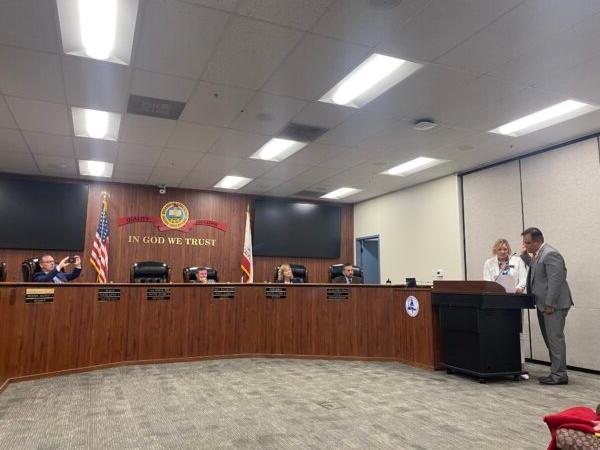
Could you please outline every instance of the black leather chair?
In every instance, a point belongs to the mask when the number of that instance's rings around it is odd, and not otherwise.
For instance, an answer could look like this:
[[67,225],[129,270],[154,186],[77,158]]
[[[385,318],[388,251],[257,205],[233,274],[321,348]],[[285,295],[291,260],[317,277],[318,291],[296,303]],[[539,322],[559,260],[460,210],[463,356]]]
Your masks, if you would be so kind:
[[6,266],[7,266],[5,262],[0,262],[0,282],[5,282],[6,280],[7,273],[6,272]]
[[130,280],[133,283],[169,283],[171,278],[170,273],[171,269],[166,263],[155,261],[143,261],[141,262],[137,262],[132,265]]
[[[338,277],[343,276],[343,270],[346,264],[334,264],[329,267],[328,272],[328,276],[329,282]],[[363,269],[357,266],[353,266],[353,277],[359,277],[364,279]]]
[[33,282],[33,276],[36,272],[40,272],[41,268],[39,264],[39,258],[35,257],[33,258],[29,258],[23,261],[21,267],[22,273],[22,277],[24,282]]
[[[303,283],[308,283],[308,271],[305,266],[297,264],[293,264],[289,263],[294,278],[299,278],[303,280]],[[281,265],[279,265],[274,268],[273,277],[273,281],[276,282],[278,281],[278,275],[279,269]]]
[[200,269],[207,269],[207,280],[213,280],[216,284],[218,281],[218,274],[215,268],[204,266],[193,266],[191,267],[185,267],[183,270],[183,279],[184,283],[189,283],[197,280],[197,271]]

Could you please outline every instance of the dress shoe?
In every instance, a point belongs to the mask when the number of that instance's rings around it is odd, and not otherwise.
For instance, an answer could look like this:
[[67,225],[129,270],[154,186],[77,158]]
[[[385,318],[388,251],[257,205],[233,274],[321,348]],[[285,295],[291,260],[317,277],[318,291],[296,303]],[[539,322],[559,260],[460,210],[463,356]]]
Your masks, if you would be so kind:
[[539,378],[539,383],[545,385],[564,385],[568,384],[568,378],[560,379],[556,379],[551,376],[546,376],[548,377],[543,377]]

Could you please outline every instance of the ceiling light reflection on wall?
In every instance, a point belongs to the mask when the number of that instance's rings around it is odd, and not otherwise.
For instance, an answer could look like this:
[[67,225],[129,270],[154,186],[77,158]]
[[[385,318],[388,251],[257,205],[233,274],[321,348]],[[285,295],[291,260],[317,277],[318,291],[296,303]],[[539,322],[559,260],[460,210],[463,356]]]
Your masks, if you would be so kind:
[[425,157],[419,157],[394,167],[383,172],[380,173],[386,175],[402,176],[406,176],[429,168],[446,162],[446,160],[443,160]]
[[361,191],[360,189],[353,188],[347,187],[344,187],[337,189],[326,194],[321,196],[320,198],[331,199],[341,199],[357,193]]
[[221,179],[218,183],[214,185],[215,188],[232,189],[236,190],[241,188],[253,180],[254,179],[238,176],[230,176],[228,175]]
[[75,136],[117,141],[119,133],[121,114],[104,111],[72,107],[71,109],[72,113],[74,132]]
[[305,143],[281,138],[272,138],[256,152],[249,157],[249,158],[273,161],[281,161],[287,158],[308,144]]
[[396,84],[403,80],[422,67],[421,64],[375,53],[365,60],[324,95],[319,101],[357,108],[361,107],[380,95]]
[[56,0],[58,11],[63,48],[64,52],[68,54],[126,65],[130,63],[139,0]]
[[107,162],[91,160],[79,160],[79,169],[80,175],[84,175],[98,177],[105,177],[109,178],[112,177],[113,169],[113,164]]
[[569,99],[518,119],[491,130],[488,132],[517,137],[560,123],[599,109],[598,107],[581,102]]

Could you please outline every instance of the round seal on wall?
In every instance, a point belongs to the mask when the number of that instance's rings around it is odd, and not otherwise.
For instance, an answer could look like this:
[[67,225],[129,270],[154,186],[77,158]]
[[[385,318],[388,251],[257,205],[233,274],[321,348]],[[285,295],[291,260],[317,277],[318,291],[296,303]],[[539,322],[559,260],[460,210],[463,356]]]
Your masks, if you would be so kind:
[[405,309],[407,314],[411,317],[415,317],[418,315],[419,311],[419,302],[417,298],[413,296],[409,296],[406,300],[405,305]]
[[185,226],[189,219],[189,212],[186,206],[182,203],[173,201],[167,203],[162,207],[160,217],[165,226],[172,229],[177,229],[181,228]]

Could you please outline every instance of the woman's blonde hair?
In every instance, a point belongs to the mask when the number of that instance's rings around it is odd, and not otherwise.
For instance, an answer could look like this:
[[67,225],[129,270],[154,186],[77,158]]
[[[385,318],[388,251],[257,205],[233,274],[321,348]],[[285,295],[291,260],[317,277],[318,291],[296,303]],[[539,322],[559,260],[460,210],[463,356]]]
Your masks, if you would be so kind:
[[279,282],[283,282],[284,280],[283,272],[288,269],[291,270],[291,266],[288,264],[282,264],[279,266],[277,280]]
[[498,238],[495,242],[492,248],[493,255],[496,255],[498,250],[500,246],[505,245],[507,246],[508,252],[510,255],[512,252],[511,247],[507,239],[502,238]]

